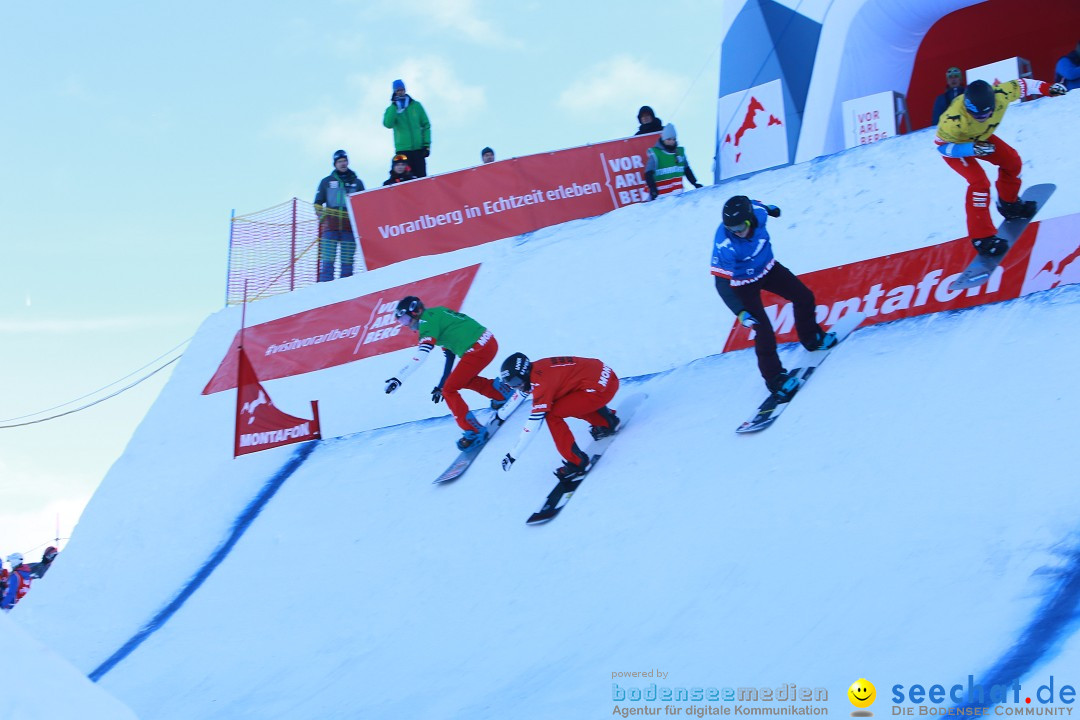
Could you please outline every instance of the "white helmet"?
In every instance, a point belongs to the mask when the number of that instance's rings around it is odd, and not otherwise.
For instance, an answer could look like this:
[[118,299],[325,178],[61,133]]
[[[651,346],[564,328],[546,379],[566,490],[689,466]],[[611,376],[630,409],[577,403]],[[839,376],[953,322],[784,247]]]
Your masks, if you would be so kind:
[[24,559],[22,554],[16,552],[9,555],[7,559],[11,565],[13,569],[18,566],[22,564]]

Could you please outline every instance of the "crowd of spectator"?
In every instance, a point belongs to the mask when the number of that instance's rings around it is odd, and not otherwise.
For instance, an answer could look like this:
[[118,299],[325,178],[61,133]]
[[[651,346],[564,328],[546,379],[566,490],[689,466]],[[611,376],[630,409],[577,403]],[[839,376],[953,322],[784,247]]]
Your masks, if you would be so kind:
[[32,580],[43,578],[57,556],[58,552],[57,547],[49,546],[44,552],[40,562],[27,564],[22,554],[17,552],[10,554],[6,560],[11,569],[7,569],[0,560],[0,610],[9,611],[29,592]]
[[[364,184],[349,166],[347,151],[341,149],[333,154],[333,171],[319,183],[314,202],[319,224],[318,282],[334,281],[337,260],[340,255],[340,269],[337,278],[352,276],[357,245],[348,214],[347,198],[351,194],[365,190]],[[426,159],[430,156],[431,138],[431,123],[423,105],[409,94],[402,79],[393,80],[390,102],[383,114],[383,125],[392,131],[395,153],[391,161],[389,176],[381,185],[390,186],[427,176]],[[641,106],[637,116],[639,126],[635,135],[659,132],[663,135],[645,156],[649,167],[645,177],[650,189],[650,199],[681,189],[684,175],[696,188],[701,188],[687,162],[684,149],[678,145],[673,124],[664,126],[650,106]],[[496,162],[495,151],[488,145],[481,150],[481,165]]]
[[[341,262],[340,278],[352,275],[356,244],[348,218],[346,200],[348,194],[365,190],[363,184],[348,166],[348,157],[343,149],[334,154],[334,172],[320,182],[315,203],[320,220],[319,281],[333,280],[335,259],[340,248]],[[430,156],[431,124],[423,105],[408,93],[403,79],[393,80],[390,103],[384,112],[383,125],[392,130],[395,152],[391,164],[389,176],[381,185],[390,186],[427,176],[426,159]],[[674,125],[664,125],[651,106],[643,105],[637,113],[638,128],[634,134],[660,133],[660,138],[645,154],[646,168],[644,177],[649,190],[649,199],[654,200],[661,195],[683,190],[683,177],[696,188],[702,187],[688,164],[684,148],[679,145]],[[957,97],[964,96],[967,87],[964,71],[954,65],[945,71],[945,90],[935,98],[931,124],[937,127],[943,114]],[[1073,50],[1059,59],[1055,69],[1055,81],[1070,90],[1080,87],[1080,41]],[[490,146],[481,150],[481,164],[495,163],[495,152]]]

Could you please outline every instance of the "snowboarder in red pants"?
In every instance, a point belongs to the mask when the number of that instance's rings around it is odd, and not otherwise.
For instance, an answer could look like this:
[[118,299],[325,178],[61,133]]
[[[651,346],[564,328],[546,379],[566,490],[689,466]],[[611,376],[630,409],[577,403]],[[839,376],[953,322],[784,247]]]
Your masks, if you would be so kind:
[[[386,380],[385,391],[389,395],[399,388],[405,378],[423,364],[436,344],[443,347],[446,361],[441,382],[432,389],[432,402],[437,403],[444,399],[458,425],[464,431],[456,446],[462,450],[485,443],[487,438],[485,425],[476,418],[460,395],[461,390],[468,389],[490,398],[492,409],[499,410],[513,396],[513,390],[500,381],[484,378],[479,375],[497,354],[498,344],[492,333],[467,315],[440,306],[426,308],[421,300],[414,296],[408,296],[399,302],[395,316],[399,324],[417,331],[419,335],[419,344],[409,363],[400,370],[396,376]],[[454,367],[454,357],[460,357],[461,361]]]
[[997,256],[1007,251],[1009,243],[996,235],[997,231],[990,214],[990,181],[979,160],[998,166],[996,185],[999,211],[1005,219],[1032,218],[1037,208],[1034,202],[1021,202],[1020,197],[1022,161],[1017,151],[995,134],[1010,103],[1030,95],[1055,96],[1066,94],[1067,90],[1063,84],[1021,78],[993,86],[982,80],[976,80],[967,86],[963,95],[956,97],[940,117],[935,142],[946,163],[965,178],[969,185],[966,198],[967,228],[973,246],[980,255]]
[[523,353],[514,353],[502,363],[500,378],[510,387],[532,395],[532,410],[516,445],[502,460],[503,471],[508,471],[530,442],[546,419],[557,449],[565,462],[554,473],[562,482],[582,477],[589,468],[590,459],[578,446],[565,418],[572,417],[583,419],[589,423],[591,437],[598,439],[614,434],[621,422],[614,411],[606,407],[618,390],[619,380],[613,371],[600,360],[580,357],[555,357],[531,361]]

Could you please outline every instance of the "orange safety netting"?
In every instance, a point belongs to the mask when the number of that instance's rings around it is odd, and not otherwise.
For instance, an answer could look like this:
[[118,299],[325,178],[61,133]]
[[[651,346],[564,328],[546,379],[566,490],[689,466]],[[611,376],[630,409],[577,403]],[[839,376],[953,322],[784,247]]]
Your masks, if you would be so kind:
[[[314,284],[317,280],[319,229],[319,217],[313,204],[294,198],[289,201],[268,209],[232,218],[226,303],[230,305],[243,303],[246,283],[248,301],[255,300],[287,292]],[[317,210],[324,215],[338,214],[347,218],[346,212],[321,207]]]

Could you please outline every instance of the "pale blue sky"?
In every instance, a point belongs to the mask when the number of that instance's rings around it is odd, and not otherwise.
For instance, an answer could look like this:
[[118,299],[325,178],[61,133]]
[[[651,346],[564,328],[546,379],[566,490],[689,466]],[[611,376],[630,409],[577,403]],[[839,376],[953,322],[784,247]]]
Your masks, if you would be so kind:
[[[651,104],[665,122],[674,122],[698,178],[711,179],[721,19],[721,2],[605,3],[456,0],[393,2],[195,2],[181,4],[103,2],[6,5],[0,54],[5,102],[0,118],[0,231],[5,251],[0,277],[0,328],[2,332],[0,421],[74,399],[133,371],[192,335],[203,318],[223,305],[229,214],[257,211],[296,196],[310,201],[335,149],[345,148],[365,185],[378,187],[387,175],[393,137],[380,123],[395,78],[402,78],[433,120],[431,174],[479,164],[480,148],[490,144],[500,159],[632,135],[639,105]],[[24,428],[0,429],[0,555],[34,550],[53,536],[56,512],[65,537],[96,485],[119,454],[164,381],[166,374],[81,414]],[[231,433],[230,418],[222,418],[222,433]]]

